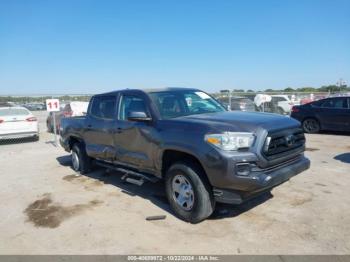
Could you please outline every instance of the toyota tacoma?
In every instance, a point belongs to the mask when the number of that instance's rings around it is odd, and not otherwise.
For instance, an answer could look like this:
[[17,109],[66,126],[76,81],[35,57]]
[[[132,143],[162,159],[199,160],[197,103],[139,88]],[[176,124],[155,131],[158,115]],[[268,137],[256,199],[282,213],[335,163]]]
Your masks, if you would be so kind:
[[185,88],[167,88],[163,89],[147,90],[129,89],[94,95],[91,99],[86,115],[81,117],[63,118],[60,128],[61,137],[60,142],[64,149],[71,153],[73,169],[82,174],[89,172],[93,164],[120,171],[125,174],[122,178],[131,183],[141,185],[145,181],[156,181],[163,178],[167,198],[176,215],[185,221],[197,223],[209,217],[214,210],[216,202],[238,204],[267,191],[309,168],[311,162],[304,156],[305,138],[299,122],[291,118],[275,114],[248,112],[228,112],[219,102],[201,90]]

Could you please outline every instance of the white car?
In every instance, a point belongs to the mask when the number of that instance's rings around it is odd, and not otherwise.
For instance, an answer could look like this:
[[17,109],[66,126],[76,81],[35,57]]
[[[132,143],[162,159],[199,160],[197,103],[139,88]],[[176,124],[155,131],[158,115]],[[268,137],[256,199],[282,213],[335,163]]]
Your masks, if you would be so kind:
[[36,140],[40,139],[39,138],[39,127],[37,118],[27,109],[23,107],[0,107],[0,140],[14,139],[31,137]]
[[291,101],[287,95],[271,95],[272,99],[271,102],[277,105],[277,112],[275,113],[284,114],[289,114],[293,105],[292,101]]

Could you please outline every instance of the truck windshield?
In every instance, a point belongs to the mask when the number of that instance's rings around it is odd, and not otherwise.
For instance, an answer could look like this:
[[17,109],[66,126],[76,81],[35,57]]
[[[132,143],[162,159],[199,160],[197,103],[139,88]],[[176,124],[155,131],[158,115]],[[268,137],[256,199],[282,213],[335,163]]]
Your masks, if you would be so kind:
[[150,97],[156,105],[161,115],[162,119],[167,119],[184,116],[198,114],[219,112],[226,111],[219,103],[207,94],[201,91],[193,90],[177,90],[175,91],[170,91],[154,92],[150,93]]

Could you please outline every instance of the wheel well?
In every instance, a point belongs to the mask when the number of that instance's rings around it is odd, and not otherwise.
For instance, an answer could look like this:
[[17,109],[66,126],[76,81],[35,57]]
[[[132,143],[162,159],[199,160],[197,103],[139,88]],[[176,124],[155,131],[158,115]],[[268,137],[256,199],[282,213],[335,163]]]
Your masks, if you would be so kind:
[[78,138],[74,137],[70,137],[69,140],[69,148],[72,149],[74,145],[74,144],[82,142],[82,140]]
[[205,171],[200,162],[196,157],[190,154],[183,152],[175,150],[165,150],[162,157],[162,176],[164,177],[166,172],[172,164],[178,162],[182,161],[192,163],[198,166],[203,172],[203,174],[206,174]]
[[300,122],[302,123],[306,120],[308,119],[312,119],[318,122],[319,126],[320,125],[320,121],[315,117],[311,116],[312,117],[308,117],[302,118],[304,119]]

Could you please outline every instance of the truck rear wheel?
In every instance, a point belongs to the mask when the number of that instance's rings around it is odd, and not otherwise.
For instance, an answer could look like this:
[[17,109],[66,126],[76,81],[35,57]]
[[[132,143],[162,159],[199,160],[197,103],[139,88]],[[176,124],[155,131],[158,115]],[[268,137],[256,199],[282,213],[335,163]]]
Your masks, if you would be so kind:
[[211,188],[201,168],[196,165],[184,162],[180,162],[172,165],[168,170],[165,178],[166,190],[166,194],[169,202],[176,215],[182,219],[191,223],[198,223],[210,216],[213,212],[215,208],[215,202]]
[[75,171],[80,173],[81,174],[85,174],[89,172],[91,168],[91,158],[87,156],[85,149],[82,143],[75,143],[72,148],[71,158],[72,160],[72,167],[74,170]]

